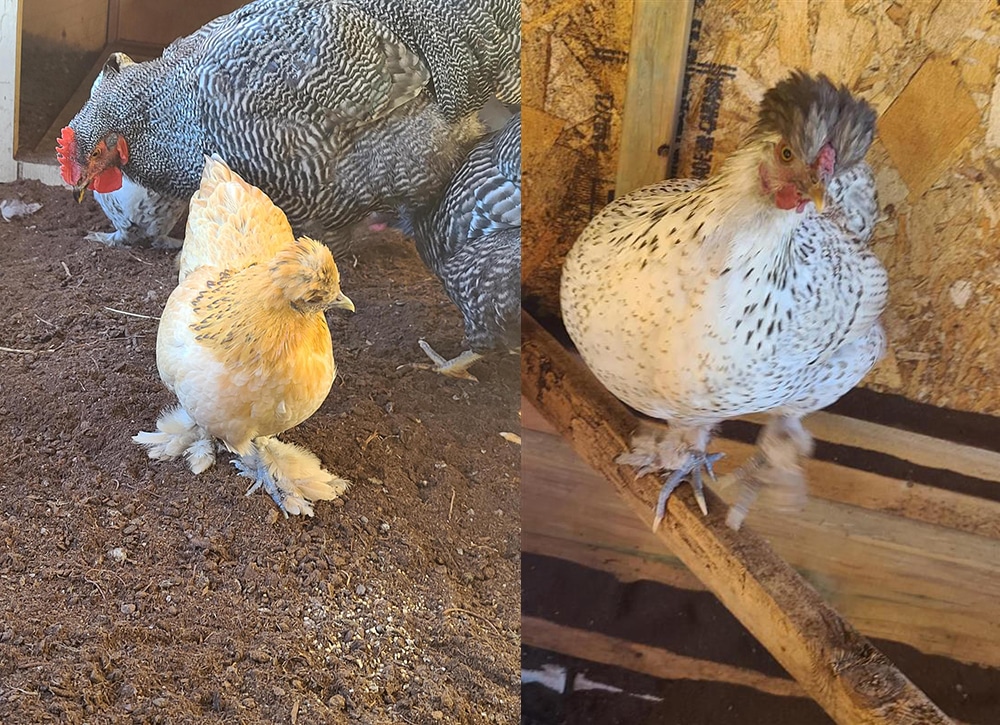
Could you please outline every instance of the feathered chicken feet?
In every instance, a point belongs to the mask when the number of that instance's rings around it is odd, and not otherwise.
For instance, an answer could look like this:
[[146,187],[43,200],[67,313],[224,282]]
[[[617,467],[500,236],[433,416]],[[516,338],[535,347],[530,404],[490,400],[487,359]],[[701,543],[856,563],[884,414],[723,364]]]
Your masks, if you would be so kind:
[[477,378],[468,372],[468,368],[484,356],[469,350],[465,351],[455,358],[448,360],[436,352],[424,339],[420,339],[418,343],[427,356],[432,360],[434,364],[420,363],[411,363],[412,368],[427,369],[451,377],[470,380],[474,382],[478,382]]
[[707,504],[704,493],[704,486],[701,473],[703,468],[712,480],[716,480],[713,465],[725,455],[721,453],[707,454],[701,451],[692,451],[684,464],[669,475],[661,488],[656,507],[652,530],[657,531],[666,513],[666,507],[669,497],[686,477],[693,489],[696,500],[703,514],[707,516]]
[[753,456],[734,473],[735,481],[741,485],[737,499],[728,512],[727,525],[736,531],[740,528],[763,485],[774,498],[776,507],[785,510],[800,509],[804,504],[806,485],[800,461],[803,456],[811,456],[813,448],[812,437],[802,426],[798,417],[778,417],[767,423],[761,431],[757,440],[757,449]]
[[156,460],[169,460],[183,455],[186,459],[190,470],[197,475],[215,464],[215,445],[207,431],[196,423],[182,406],[178,405],[164,410],[157,421],[157,430],[152,432],[141,431],[131,438],[134,442],[145,447],[150,458]]
[[349,481],[335,476],[322,468],[320,460],[309,451],[299,446],[272,438],[263,437],[255,439],[249,452],[233,461],[240,474],[255,481],[245,494],[250,495],[260,488],[264,488],[285,516],[302,514],[313,517],[312,501],[335,499],[346,491]]
[[118,230],[114,232],[103,232],[91,231],[84,237],[88,241],[92,241],[101,243],[111,247],[132,246],[139,244],[145,241],[149,241],[152,247],[158,249],[180,249],[184,241],[165,235],[151,238],[143,235],[132,235],[126,230]]
[[707,516],[707,503],[704,496],[702,469],[715,481],[713,464],[725,455],[721,453],[707,454],[704,450],[709,440],[711,429],[707,426],[688,426],[673,424],[667,427],[643,422],[632,438],[629,452],[621,455],[616,459],[617,463],[636,467],[638,475],[657,472],[670,472],[661,489],[656,508],[653,529],[657,529],[665,515],[667,499],[685,478],[689,479],[700,509]]

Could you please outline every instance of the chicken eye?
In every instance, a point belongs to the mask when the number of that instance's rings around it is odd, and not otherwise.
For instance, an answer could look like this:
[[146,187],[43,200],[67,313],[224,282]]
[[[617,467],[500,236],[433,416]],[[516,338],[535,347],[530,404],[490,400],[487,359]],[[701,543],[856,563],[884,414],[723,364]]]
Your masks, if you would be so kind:
[[779,148],[779,157],[783,162],[788,163],[792,161],[794,157],[793,153],[789,146],[782,144]]

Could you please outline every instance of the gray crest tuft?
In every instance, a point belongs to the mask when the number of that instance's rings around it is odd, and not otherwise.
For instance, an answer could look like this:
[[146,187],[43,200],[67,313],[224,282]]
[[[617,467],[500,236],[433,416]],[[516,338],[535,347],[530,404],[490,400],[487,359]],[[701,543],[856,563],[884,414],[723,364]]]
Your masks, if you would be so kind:
[[812,163],[823,145],[830,141],[836,153],[837,170],[848,168],[863,159],[874,137],[876,113],[866,100],[856,97],[842,83],[838,88],[824,73],[814,77],[797,69],[764,94],[755,131],[756,135],[778,133],[787,141],[798,156]]

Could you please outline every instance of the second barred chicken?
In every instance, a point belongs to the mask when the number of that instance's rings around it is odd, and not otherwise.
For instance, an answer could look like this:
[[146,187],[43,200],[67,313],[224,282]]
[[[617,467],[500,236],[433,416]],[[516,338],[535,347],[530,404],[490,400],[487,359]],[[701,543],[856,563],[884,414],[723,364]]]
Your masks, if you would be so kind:
[[485,354],[496,349],[515,349],[519,344],[521,208],[521,120],[519,114],[510,117],[502,129],[483,140],[470,152],[439,199],[423,209],[402,211],[402,228],[414,237],[420,257],[442,282],[446,292],[462,313],[468,350],[450,360],[440,356],[424,339],[419,342],[433,364],[415,364],[449,376],[476,380],[467,369]]
[[180,259],[180,281],[163,309],[157,336],[157,365],[162,381],[177,396],[179,404],[160,415],[156,431],[138,433],[132,440],[146,447],[151,458],[161,460],[184,456],[195,474],[215,464],[215,438],[239,457],[233,464],[254,483],[249,493],[263,486],[284,513],[313,515],[312,501],[335,498],[344,492],[349,482],[324,470],[315,454],[274,437],[308,419],[326,399],[336,373],[330,333],[323,311],[331,307],[355,310],[352,301],[341,291],[339,272],[328,248],[308,238],[295,238],[284,214],[259,190],[244,181],[219,159],[207,158],[199,192],[192,198],[184,246]]

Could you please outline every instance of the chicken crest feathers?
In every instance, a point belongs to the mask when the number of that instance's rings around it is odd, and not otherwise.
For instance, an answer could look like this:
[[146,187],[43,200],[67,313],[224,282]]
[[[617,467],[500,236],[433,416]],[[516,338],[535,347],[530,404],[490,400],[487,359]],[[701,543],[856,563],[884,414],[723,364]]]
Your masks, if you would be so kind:
[[848,168],[863,159],[874,138],[876,113],[866,100],[854,96],[845,85],[836,86],[824,73],[813,77],[797,69],[766,92],[760,106],[758,121],[755,128],[756,134],[779,134],[789,143],[795,153],[811,163],[825,144],[831,142],[836,153],[837,169]]

